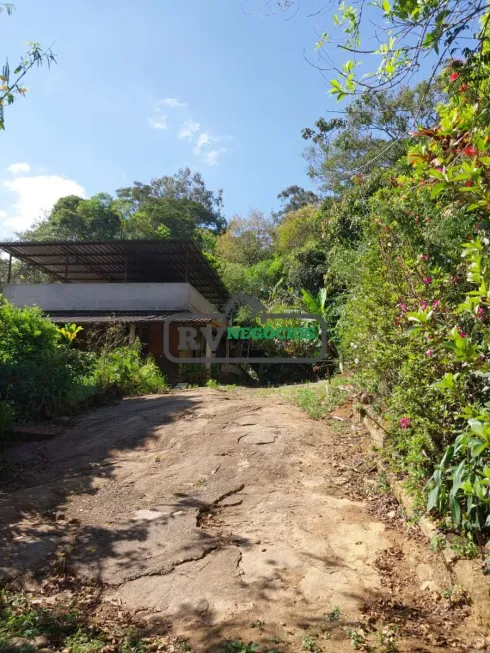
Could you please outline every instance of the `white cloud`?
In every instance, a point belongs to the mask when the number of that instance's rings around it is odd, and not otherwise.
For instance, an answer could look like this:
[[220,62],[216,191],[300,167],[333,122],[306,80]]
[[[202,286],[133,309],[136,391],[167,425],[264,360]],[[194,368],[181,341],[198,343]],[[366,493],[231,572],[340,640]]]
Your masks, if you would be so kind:
[[194,133],[200,130],[200,124],[190,119],[184,122],[180,129],[178,133],[178,138],[182,140],[187,140],[188,142],[192,142]]
[[202,148],[210,144],[215,141],[208,132],[201,132],[198,138],[196,145],[194,149],[194,153],[198,154],[201,152]]
[[171,107],[172,108],[185,108],[189,105],[186,102],[182,102],[175,98],[166,98],[164,99],[159,101],[158,104],[160,104]]
[[30,171],[31,167],[28,163],[22,162],[20,163],[15,163],[8,166],[7,170],[11,172],[12,174],[27,173]]
[[41,217],[52,208],[56,201],[61,197],[71,195],[86,196],[85,189],[75,181],[61,176],[53,175],[42,175],[29,177],[25,176],[3,181],[4,187],[17,195],[17,201],[12,204],[12,210],[5,214],[3,210],[0,214],[0,228],[8,228],[12,231],[19,231],[30,227],[34,221]]
[[214,149],[208,151],[203,154],[203,161],[206,165],[213,166],[219,165],[218,157],[222,154],[227,152],[227,148],[220,148]]
[[156,129],[168,129],[167,118],[167,116],[163,115],[158,115],[155,117],[148,118],[148,124],[151,128]]

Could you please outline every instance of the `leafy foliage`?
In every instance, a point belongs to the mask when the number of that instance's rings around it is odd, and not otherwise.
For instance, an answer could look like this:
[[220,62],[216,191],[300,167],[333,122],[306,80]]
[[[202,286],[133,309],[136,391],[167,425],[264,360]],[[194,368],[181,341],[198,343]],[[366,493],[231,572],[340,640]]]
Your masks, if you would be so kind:
[[142,359],[141,354],[141,348],[137,340],[132,346],[120,347],[109,350],[102,351],[97,360],[93,374],[94,381],[104,392],[115,388],[125,395],[133,395],[154,394],[164,392],[168,387],[166,381],[152,358]]
[[[471,53],[466,44],[473,39],[475,53],[479,52],[486,37],[485,31],[489,5],[486,0],[384,0],[374,3],[362,0],[353,4],[342,2],[332,17],[322,6],[318,11],[311,11],[309,16],[329,15],[328,31],[322,32],[315,48],[320,58],[319,70],[329,71],[336,76],[330,80],[330,92],[340,100],[349,95],[370,90],[376,91],[392,88],[398,84],[407,83],[419,68],[423,59],[431,55],[432,71],[431,79],[437,75],[447,57],[459,54],[467,56]],[[280,11],[298,10],[299,0],[276,0]],[[365,69],[362,64],[367,55],[375,57],[379,64],[375,70]],[[350,58],[337,65],[338,57],[333,51],[339,49]],[[372,25],[380,26],[373,34]]]
[[215,192],[207,189],[204,181],[199,172],[192,173],[189,168],[181,169],[177,174],[153,179],[148,185],[136,181],[133,186],[119,189],[117,193],[119,200],[118,206],[122,214],[126,232],[128,237],[153,237],[159,234],[159,228],[165,227],[170,231],[160,231],[160,235],[176,238],[193,238],[197,229],[206,228],[217,234],[224,230],[225,222],[222,213],[222,191]]
[[236,216],[231,219],[225,233],[218,238],[216,248],[217,255],[226,261],[238,263],[247,266],[255,264],[271,255],[273,227],[271,222],[262,212],[252,209],[246,218]]
[[120,238],[122,231],[122,223],[121,216],[112,197],[108,194],[100,193],[87,200],[73,195],[60,198],[55,204],[48,217],[40,221],[32,228],[20,234],[22,239],[43,241],[50,240],[102,240]]
[[75,412],[86,400],[92,400],[100,394],[114,391],[124,394],[148,394],[166,391],[167,383],[152,359],[142,359],[138,342],[131,346],[119,343],[114,346],[106,346],[99,352],[87,352],[75,347],[77,334],[82,329],[73,324],[58,328],[36,308],[18,308],[1,299],[0,304],[0,433],[5,433],[11,428],[14,418],[22,420],[56,416]]
[[304,139],[312,143],[305,151],[304,155],[308,163],[308,175],[315,180],[323,191],[339,193],[343,187],[357,183],[366,175],[376,170],[390,168],[406,153],[406,143],[413,125],[432,126],[436,120],[435,107],[443,97],[437,86],[430,87],[427,82],[422,82],[413,89],[403,87],[394,92],[385,91],[376,93],[366,92],[349,104],[346,108],[342,118],[335,117],[328,120],[323,117],[316,121],[315,128],[305,128],[302,133]]
[[[27,43],[28,48],[12,72],[8,59],[4,63],[0,77],[0,130],[5,130],[5,122],[4,107],[12,105],[19,95],[24,97],[28,89],[24,86],[24,78],[32,68],[41,66],[45,63],[49,68],[51,64],[56,62],[55,56],[50,49],[43,50],[39,43],[31,41]],[[10,15],[15,8],[13,4],[7,3],[0,3],[0,13],[4,12]]]
[[317,207],[310,204],[286,213],[275,231],[276,250],[279,254],[284,255],[298,248],[302,248],[308,244],[317,241],[321,236],[321,227]]
[[283,202],[282,210],[279,215],[283,215],[300,210],[300,209],[309,205],[316,206],[320,203],[320,197],[313,192],[297,185],[292,185],[280,192],[277,197]]

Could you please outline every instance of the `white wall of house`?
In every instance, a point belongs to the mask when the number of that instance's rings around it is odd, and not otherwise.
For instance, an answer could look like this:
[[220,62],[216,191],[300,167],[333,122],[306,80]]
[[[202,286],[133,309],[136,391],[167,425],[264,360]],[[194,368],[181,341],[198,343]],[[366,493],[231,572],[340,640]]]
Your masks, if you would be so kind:
[[3,296],[15,306],[37,306],[46,311],[161,311],[170,310],[200,313],[212,313],[217,311],[194,287],[187,283],[124,283],[88,284],[80,283],[60,284],[30,284],[6,285],[3,290]]

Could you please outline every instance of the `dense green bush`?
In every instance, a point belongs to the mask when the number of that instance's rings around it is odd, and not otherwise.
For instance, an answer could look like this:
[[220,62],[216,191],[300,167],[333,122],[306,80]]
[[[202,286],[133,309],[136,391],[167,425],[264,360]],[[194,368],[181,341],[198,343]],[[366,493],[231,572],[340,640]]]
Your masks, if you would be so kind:
[[133,345],[104,350],[96,360],[93,378],[96,385],[103,391],[115,389],[126,395],[135,395],[152,394],[164,392],[168,387],[165,377],[161,373],[158,367],[152,358],[142,359],[141,354],[141,346],[137,340]]
[[0,297],[0,364],[16,364],[40,353],[46,351],[55,351],[59,336],[56,326],[44,317],[40,309],[28,307],[21,309],[12,305]]
[[[326,286],[340,292],[344,302],[338,324],[339,346],[343,355],[368,383],[368,388],[387,420],[389,432],[384,451],[394,468],[403,474],[417,497],[427,497],[427,509],[436,514],[447,528],[457,528],[477,539],[490,528],[490,308],[490,212],[490,130],[478,105],[485,106],[488,75],[480,76],[473,87],[470,64],[461,63],[448,65],[450,74],[449,104],[439,107],[440,125],[415,134],[420,141],[409,150],[407,161],[375,178],[361,180],[337,202],[328,202],[322,212],[329,267]],[[486,58],[477,63],[488,69]]]
[[112,346],[105,341],[102,350],[88,352],[79,350],[76,346],[76,337],[81,328],[71,324],[59,329],[36,308],[18,308],[0,298],[0,433],[7,433],[11,428],[15,419],[21,421],[49,418],[76,411],[87,402],[109,391],[127,395],[158,393],[166,390],[167,386],[165,379],[152,359],[142,359],[139,342],[129,346],[122,344],[120,340],[112,339]]
[[38,308],[18,308],[0,299],[0,399],[7,400],[16,418],[21,420],[42,417],[50,417],[70,412],[77,403],[96,391],[84,380],[90,372],[93,361],[91,356],[73,349],[63,342],[57,327],[42,315]]

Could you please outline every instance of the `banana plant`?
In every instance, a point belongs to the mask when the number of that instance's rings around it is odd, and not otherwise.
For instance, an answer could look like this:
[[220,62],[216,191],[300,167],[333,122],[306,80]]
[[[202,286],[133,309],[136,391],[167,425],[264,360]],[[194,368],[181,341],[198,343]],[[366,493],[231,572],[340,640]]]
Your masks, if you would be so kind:
[[327,318],[327,310],[326,306],[327,300],[327,292],[325,288],[321,288],[315,298],[306,290],[302,288],[302,293],[303,301],[307,308],[310,313],[321,316],[326,322]]
[[72,323],[68,323],[63,327],[57,327],[58,332],[62,340],[67,344],[71,345],[76,338],[79,332],[83,330],[83,327],[76,325]]

